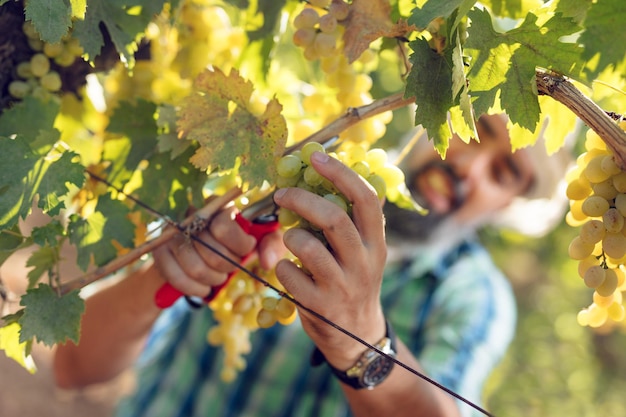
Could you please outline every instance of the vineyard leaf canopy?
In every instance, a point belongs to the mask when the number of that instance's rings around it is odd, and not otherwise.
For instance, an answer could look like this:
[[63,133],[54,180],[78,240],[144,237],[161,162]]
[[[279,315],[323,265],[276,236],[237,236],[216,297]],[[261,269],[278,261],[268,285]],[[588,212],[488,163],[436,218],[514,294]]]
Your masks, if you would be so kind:
[[496,32],[493,27],[489,13],[485,10],[473,9],[468,15],[473,24],[468,28],[469,36],[465,47],[472,52],[473,59],[468,75],[472,95],[476,97],[474,108],[478,116],[493,106],[496,95],[500,94],[502,107],[510,117],[512,122],[532,132],[538,127],[540,111],[535,84],[536,66],[548,68],[576,78],[582,66],[581,56],[582,50],[577,44],[560,42],[561,37],[572,34],[580,30],[573,20],[557,14],[553,16],[541,27],[537,26],[538,16],[530,12],[520,26],[503,33]]
[[275,179],[275,165],[284,152],[287,133],[286,123],[281,113],[282,107],[275,98],[269,101],[263,114],[257,116],[250,111],[249,105],[253,90],[252,84],[241,77],[237,71],[233,69],[228,76],[218,69],[204,71],[195,79],[194,92],[184,99],[179,113],[178,130],[181,137],[198,142],[200,146],[190,160],[198,169],[210,171],[218,170],[222,171],[234,169],[237,165],[243,183],[253,187],[261,185],[264,179]]
[[129,209],[123,202],[111,199],[110,194],[100,196],[94,212],[86,219],[82,218],[77,215],[70,216],[70,223],[68,227],[70,240],[77,248],[77,263],[84,271],[90,265],[92,258],[96,265],[100,266],[105,264],[117,256],[117,250],[112,241],[118,242],[122,246],[130,249],[133,245],[134,231],[135,227],[128,217]]
[[77,290],[60,297],[49,285],[41,284],[36,288],[30,289],[22,296],[20,304],[25,307],[23,316],[19,319],[19,323],[22,327],[20,335],[20,342],[25,342],[34,338],[48,346],[52,346],[57,343],[65,343],[68,339],[78,344],[80,333],[80,320],[85,308],[84,303]]
[[624,30],[624,25],[623,16],[626,15],[626,2],[623,0],[604,0],[593,3],[587,14],[585,21],[585,30],[582,34],[579,40],[585,47],[583,54],[583,58],[587,60],[598,58],[597,66],[591,72],[591,77],[595,78],[601,71],[610,66],[614,67],[616,63],[623,61],[626,54],[626,30]]
[[95,29],[105,27],[117,51],[124,56],[125,59],[131,66],[134,62],[133,54],[137,49],[137,41],[154,15],[162,9],[165,0],[90,0],[83,19],[77,20],[74,25],[73,34],[79,41],[90,61],[99,55],[105,43],[104,33]]
[[25,4],[25,13],[26,19],[32,21],[35,28],[44,40],[51,43],[56,43],[60,41],[63,36],[67,34],[71,25],[71,19],[72,9],[68,1],[27,1]]
[[416,125],[422,125],[428,132],[429,137],[433,139],[435,148],[444,157],[449,143],[451,132],[447,122],[447,112],[453,105],[451,67],[444,56],[431,49],[427,41],[423,39],[417,39],[409,44],[414,53],[409,57],[413,65],[407,80],[407,97],[414,96],[418,98],[416,102],[417,106],[415,120]]

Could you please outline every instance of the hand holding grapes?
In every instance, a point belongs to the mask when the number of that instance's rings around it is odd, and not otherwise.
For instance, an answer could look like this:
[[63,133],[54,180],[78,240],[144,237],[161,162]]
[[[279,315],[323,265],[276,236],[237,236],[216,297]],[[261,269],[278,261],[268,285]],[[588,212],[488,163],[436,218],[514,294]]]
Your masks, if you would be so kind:
[[[227,279],[227,274],[232,272],[236,269],[234,265],[201,244],[180,234],[179,238],[172,239],[168,244],[158,248],[153,252],[156,266],[161,276],[173,286],[184,294],[203,297],[209,294],[212,288],[221,284]],[[206,228],[197,234],[198,239],[206,243],[233,261],[237,261],[254,249],[257,243],[255,238],[245,232],[234,220],[236,209],[232,206],[224,209],[214,217]],[[257,246],[260,256],[260,262],[266,269],[271,269],[277,260],[284,252],[278,233],[272,233],[264,238]]]
[[[276,273],[283,286],[303,305],[369,342],[379,341],[385,332],[384,319],[379,299],[381,282],[386,256],[383,218],[380,201],[374,189],[358,174],[334,158],[316,151],[311,158],[311,164],[318,173],[333,183],[336,187],[351,203],[351,217],[343,208],[319,195],[300,188],[284,188],[275,193],[275,202],[283,208],[293,211],[321,230],[327,242],[327,246],[308,231],[300,228],[293,228],[284,233],[285,246],[301,261],[304,268],[300,268],[290,261],[284,260],[277,265]],[[351,366],[363,350],[363,346],[337,330],[325,324],[305,311],[299,310],[304,329],[332,364],[339,368]]]

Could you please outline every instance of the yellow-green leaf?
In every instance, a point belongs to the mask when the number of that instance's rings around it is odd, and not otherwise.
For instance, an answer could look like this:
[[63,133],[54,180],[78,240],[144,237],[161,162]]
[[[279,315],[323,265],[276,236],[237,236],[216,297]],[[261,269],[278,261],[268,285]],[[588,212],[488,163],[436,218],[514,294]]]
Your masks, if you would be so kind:
[[0,350],[4,351],[6,356],[16,361],[29,372],[32,374],[36,372],[36,367],[33,359],[29,352],[27,355],[28,347],[28,342],[19,343],[21,327],[19,323],[14,322],[0,328]]
[[192,94],[183,100],[177,125],[179,136],[197,142],[200,146],[190,160],[197,168],[211,172],[216,170],[225,171],[237,168],[243,182],[253,187],[260,185],[266,180],[274,182],[276,163],[283,153],[287,136],[286,122],[281,114],[282,107],[276,99],[269,100],[263,113],[254,112],[250,103],[253,91],[252,83],[243,79],[236,70],[232,70],[228,76],[216,68],[215,70],[207,70],[199,75],[195,81]]

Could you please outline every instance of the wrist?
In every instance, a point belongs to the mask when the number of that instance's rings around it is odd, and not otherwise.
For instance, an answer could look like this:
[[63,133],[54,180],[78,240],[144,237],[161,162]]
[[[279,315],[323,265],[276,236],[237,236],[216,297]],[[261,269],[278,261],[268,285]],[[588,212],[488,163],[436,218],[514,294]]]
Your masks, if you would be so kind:
[[336,377],[345,384],[356,389],[372,389],[384,381],[391,372],[395,363],[394,359],[397,351],[395,334],[389,323],[386,320],[385,335],[377,342],[372,344],[365,349],[351,365],[345,368],[338,368],[329,362],[321,351],[316,347],[311,356],[311,366],[318,366],[325,362]]

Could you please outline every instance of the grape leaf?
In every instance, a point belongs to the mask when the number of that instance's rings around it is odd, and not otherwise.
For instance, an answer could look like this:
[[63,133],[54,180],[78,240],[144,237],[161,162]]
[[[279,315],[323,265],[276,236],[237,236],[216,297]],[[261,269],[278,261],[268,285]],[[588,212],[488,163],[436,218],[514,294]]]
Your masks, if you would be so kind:
[[342,23],[346,28],[343,36],[344,44],[344,53],[350,63],[354,62],[369,46],[372,41],[382,37],[403,37],[416,28],[409,25],[406,21],[402,20],[395,24],[390,20],[391,7],[388,1],[382,0],[353,0],[350,6],[349,16]]
[[[537,24],[537,15],[530,13],[520,26],[504,33],[499,33],[494,30],[488,11],[472,10],[469,14],[472,24],[468,30],[469,34],[466,45],[466,51],[473,50],[473,61],[468,74],[471,92],[481,105],[481,111],[476,110],[477,115],[492,105],[498,91],[501,95],[502,106],[515,124],[532,131],[538,127],[540,109],[537,98],[535,75],[536,67],[550,68],[571,76],[576,76],[582,67],[580,47],[574,44],[560,42],[559,38],[576,32],[580,29],[571,19],[556,15],[551,18],[540,28]],[[489,100],[480,101],[482,94],[486,94]],[[497,77],[503,73],[505,78]]]
[[544,2],[540,0],[482,0],[481,3],[490,9],[494,15],[502,17],[515,18],[520,18],[525,16],[531,10],[541,7]]
[[198,142],[200,146],[190,160],[200,170],[230,170],[240,164],[239,171],[243,182],[248,184],[252,187],[261,185],[264,180],[272,180],[275,176],[275,165],[284,152],[287,130],[285,121],[281,114],[282,107],[275,98],[269,101],[264,113],[257,117],[250,111],[248,107],[253,88],[251,83],[244,80],[234,68],[228,76],[218,69],[202,72],[194,82],[194,92],[182,101],[178,121],[178,130],[181,137]]
[[132,248],[135,226],[127,217],[129,210],[120,200],[112,200],[110,194],[100,196],[94,212],[86,219],[82,218],[77,215],[70,216],[70,223],[68,227],[69,241],[77,247],[77,264],[85,271],[93,259],[97,266],[103,265],[116,257],[118,251],[112,241],[118,242],[123,247]]
[[589,69],[590,77],[593,78],[597,77],[601,71],[610,66],[615,67],[616,63],[622,62],[626,54],[626,32],[623,26],[623,19],[626,14],[626,3],[622,0],[603,0],[593,3],[587,14],[585,21],[585,30],[580,37],[579,42],[584,45],[583,59],[592,60],[596,55],[600,56],[596,67]]
[[78,155],[69,151],[62,154],[58,160],[49,163],[45,175],[41,180],[37,191],[39,198],[38,206],[46,213],[52,216],[57,215],[65,205],[61,198],[69,192],[68,183],[81,187],[85,180],[84,171],[84,167],[79,163],[74,160]]
[[31,20],[35,28],[40,35],[42,40],[46,42],[53,43],[60,42],[62,37],[67,34],[71,25],[71,18],[72,10],[68,0],[61,1],[29,1],[25,2],[25,15],[27,20]]
[[65,231],[64,227],[59,220],[53,219],[48,223],[40,227],[35,227],[32,229],[31,236],[34,243],[41,246],[47,245],[54,246],[59,246],[59,237],[65,236]]
[[36,367],[33,359],[30,353],[30,342],[21,342],[20,337],[21,327],[19,323],[13,322],[0,328],[0,350],[3,350],[8,358],[13,359],[29,372],[33,375],[36,371]]
[[32,152],[21,135],[13,139],[0,137],[0,229],[10,228],[17,224],[19,218],[25,218],[30,211],[34,194],[30,178],[30,172],[39,164],[40,158]]
[[85,308],[84,303],[77,290],[62,296],[58,296],[51,286],[44,284],[39,284],[38,288],[30,289],[21,297],[20,305],[25,307],[23,316],[18,320],[21,327],[20,342],[24,342],[34,338],[48,346],[52,346],[58,343],[65,343],[68,339],[77,344],[80,337],[80,320]]
[[165,0],[89,0],[83,20],[77,20],[74,25],[73,36],[77,38],[84,49],[86,55],[91,62],[100,54],[101,50],[105,43],[105,38],[100,28],[105,28],[118,52],[123,55],[127,63],[132,66],[134,62],[133,54],[137,49],[137,41],[154,15],[162,9]]
[[[30,145],[40,135],[40,131],[50,131],[54,129],[55,118],[59,112],[60,106],[54,100],[50,100],[45,103],[29,95],[25,99],[9,108],[4,110],[0,117],[0,136],[10,136],[16,134],[20,134]],[[37,118],[32,116],[37,114]],[[47,152],[46,148],[43,152]]]
[[286,2],[286,0],[258,0],[258,5],[257,10],[253,11],[257,14],[262,14],[263,18],[261,27],[257,29],[251,30],[248,31],[248,38],[252,41],[256,41],[262,39],[272,40],[273,36],[271,36],[274,32],[278,24]]
[[58,246],[57,248],[46,245],[39,248],[31,254],[26,264],[27,267],[35,267],[28,272],[29,289],[34,287],[34,286],[47,271],[49,276],[53,276],[52,271],[53,273],[54,268],[60,260]]
[[430,138],[434,140],[435,149],[444,157],[448,147],[449,139],[452,135],[447,122],[447,112],[453,105],[451,64],[441,55],[431,49],[427,41],[423,39],[417,39],[409,44],[413,52],[410,59],[413,66],[408,76],[405,97],[414,96],[417,105],[415,121],[416,126],[421,124],[427,131]]
[[585,18],[589,8],[593,1],[591,0],[559,0],[556,6],[555,12],[561,14],[565,17],[570,17],[574,19],[578,24],[582,24]]
[[[205,173],[195,168],[189,161],[191,156],[196,150],[190,148],[173,160],[168,153],[159,153],[150,159],[147,167],[141,170],[141,182],[132,193],[138,199],[160,213],[177,220],[182,220],[190,204],[199,207],[203,204],[202,190],[207,178]],[[192,201],[188,200],[190,195]]]
[[[155,118],[156,104],[143,100],[138,100],[136,104],[128,102],[122,102],[115,110],[111,117],[110,122],[107,128],[108,132],[121,134],[120,138],[111,138],[104,143],[103,159],[111,162],[107,178],[114,185],[120,187],[129,179],[139,163],[150,156],[158,145],[156,139],[158,132],[157,124]],[[134,117],[127,117],[130,113]]]
[[27,238],[22,235],[18,225],[14,225],[11,229],[4,230],[0,230],[0,266],[4,263],[6,259],[16,251],[24,247],[31,245],[33,241],[31,238]]
[[413,25],[421,30],[425,29],[432,20],[440,17],[447,18],[465,2],[465,6],[468,10],[477,1],[473,0],[428,0],[421,9],[417,7],[412,10],[411,15],[408,20],[409,24]]

